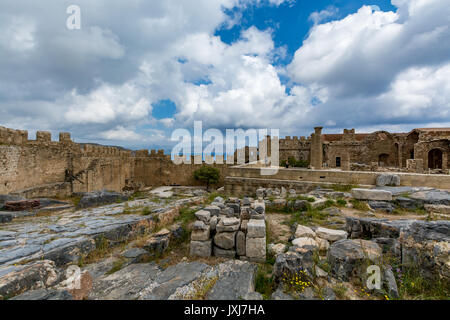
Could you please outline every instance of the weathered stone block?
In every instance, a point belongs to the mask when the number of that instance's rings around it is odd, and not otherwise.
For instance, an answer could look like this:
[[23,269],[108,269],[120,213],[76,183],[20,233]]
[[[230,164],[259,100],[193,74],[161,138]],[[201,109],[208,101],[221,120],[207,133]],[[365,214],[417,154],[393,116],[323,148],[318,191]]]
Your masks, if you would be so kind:
[[300,238],[294,239],[292,242],[293,245],[299,247],[299,248],[318,249],[318,245],[316,241],[313,239],[309,237],[302,237]]
[[319,227],[316,231],[317,236],[323,239],[330,241],[336,241],[340,240],[348,238],[347,237],[347,233],[346,231],[330,229]]
[[208,211],[209,212],[211,216],[218,216],[220,212],[221,208],[219,206],[215,206],[211,205],[212,206],[208,206],[203,209],[204,211]]
[[223,232],[215,235],[214,240],[215,245],[223,249],[233,249],[235,245],[236,233],[237,232]]
[[352,194],[353,198],[361,200],[370,200],[387,201],[391,201],[392,199],[392,193],[389,191],[384,190],[368,189],[355,188],[353,189],[352,190]]
[[255,258],[261,260],[265,260],[266,256],[266,238],[251,238],[247,237],[246,240],[246,256],[250,258]]
[[357,240],[343,239],[345,240],[340,240],[332,244],[328,252],[327,259],[334,277],[347,282],[353,275],[359,277],[365,270],[361,269],[365,260],[368,259],[370,263],[380,263],[382,256],[382,250],[375,242],[363,240]]
[[225,250],[218,247],[214,246],[214,255],[217,257],[221,257],[225,258],[234,259],[236,256],[236,251],[234,250]]
[[307,237],[314,238],[316,237],[316,233],[310,228],[305,226],[299,225],[298,225],[295,232],[295,238]]
[[210,236],[210,228],[208,225],[206,229],[201,229],[193,230],[191,234],[191,240],[196,241],[205,241],[209,240]]
[[199,220],[205,222],[203,223],[209,224],[210,218],[211,218],[211,214],[210,211],[204,210],[200,210],[195,213],[196,218]]
[[246,236],[244,232],[240,231],[236,233],[236,250],[238,255],[241,256],[245,256],[246,252]]
[[207,240],[209,241],[191,241],[190,248],[190,255],[193,256],[205,257],[209,257],[211,256],[212,248],[212,240]]
[[216,226],[216,232],[218,233],[227,232],[231,232],[238,231],[240,226],[238,222],[238,224],[230,225],[224,225],[224,224],[223,220],[228,219],[226,218],[223,219],[222,218]]
[[219,220],[217,216],[213,216],[212,218],[211,216],[210,223],[210,229],[211,231],[215,231],[218,221]]
[[397,175],[393,174],[383,173],[384,174],[379,175],[376,180],[376,185],[379,186],[400,186],[400,177]]
[[247,237],[252,238],[262,238],[266,236],[266,227],[265,222],[264,220],[260,220],[250,219],[247,225]]

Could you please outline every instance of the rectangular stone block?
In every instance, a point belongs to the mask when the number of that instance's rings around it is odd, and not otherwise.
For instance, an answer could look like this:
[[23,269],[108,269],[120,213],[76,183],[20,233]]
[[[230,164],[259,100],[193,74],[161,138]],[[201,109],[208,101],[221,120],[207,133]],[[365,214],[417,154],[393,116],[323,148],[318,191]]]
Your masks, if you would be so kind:
[[236,236],[236,250],[238,255],[241,256],[245,256],[246,252],[246,236],[244,232],[240,231],[239,231]]
[[208,225],[206,229],[197,229],[192,231],[191,236],[191,240],[196,241],[205,241],[209,240],[210,236],[210,228]]
[[266,238],[251,238],[247,237],[246,240],[246,256],[249,258],[265,259],[266,257]]
[[250,219],[247,225],[247,237],[252,238],[264,238],[266,235],[266,227],[265,222],[264,220],[260,220]]
[[217,233],[214,238],[214,241],[215,245],[223,249],[230,250],[228,249],[232,249],[236,246],[235,245],[236,232],[223,232],[221,233]]
[[387,201],[391,201],[392,199],[392,193],[389,191],[384,190],[368,189],[355,188],[353,189],[352,190],[352,194],[353,198],[361,200],[372,200]]
[[209,257],[211,256],[212,248],[212,241],[210,240],[208,241],[191,241],[190,248],[190,255],[193,256],[205,257]]
[[225,250],[218,247],[214,246],[214,256],[219,257],[227,258],[232,259],[234,259],[236,256],[236,251],[234,250]]
[[213,205],[211,205],[206,207],[202,210],[210,212],[210,215],[213,216],[218,216],[220,212],[220,207]]

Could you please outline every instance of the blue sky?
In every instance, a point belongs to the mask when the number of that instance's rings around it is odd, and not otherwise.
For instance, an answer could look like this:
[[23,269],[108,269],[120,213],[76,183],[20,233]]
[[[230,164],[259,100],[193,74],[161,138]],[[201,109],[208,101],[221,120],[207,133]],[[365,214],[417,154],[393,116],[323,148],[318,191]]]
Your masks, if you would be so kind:
[[170,136],[175,129],[182,128],[192,131],[194,121],[202,121],[204,129],[271,128],[280,130],[280,136],[308,136],[319,124],[329,133],[341,132],[345,128],[354,128],[359,132],[370,132],[381,129],[396,132],[404,132],[419,127],[450,127],[450,7],[447,0],[336,1],[274,0],[167,0],[163,1],[79,0],[81,30],[66,29],[67,9],[72,0],[31,2],[26,0],[5,0],[0,3],[0,104],[0,126],[28,130],[32,139],[36,130],[49,130],[56,137],[60,131],[71,132],[75,141],[119,145],[134,149],[165,148],[168,152],[174,144]]

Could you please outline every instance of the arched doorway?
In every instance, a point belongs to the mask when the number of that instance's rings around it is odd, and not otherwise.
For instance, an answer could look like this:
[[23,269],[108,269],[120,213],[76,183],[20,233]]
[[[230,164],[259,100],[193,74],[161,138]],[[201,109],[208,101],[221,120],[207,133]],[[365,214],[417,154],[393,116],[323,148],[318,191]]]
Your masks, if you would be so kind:
[[389,155],[384,153],[379,155],[378,164],[381,167],[383,167],[388,165],[389,157]]
[[428,167],[431,169],[442,169],[442,156],[443,154],[441,150],[439,149],[433,149],[429,151],[428,156]]

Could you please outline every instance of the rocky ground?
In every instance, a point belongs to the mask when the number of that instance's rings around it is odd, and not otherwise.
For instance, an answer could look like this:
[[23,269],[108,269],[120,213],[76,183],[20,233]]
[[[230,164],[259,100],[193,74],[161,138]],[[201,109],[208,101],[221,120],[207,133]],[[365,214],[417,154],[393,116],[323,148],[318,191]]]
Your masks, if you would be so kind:
[[[84,299],[92,300],[101,299],[153,300],[164,299],[275,299],[325,299],[445,299],[449,297],[450,259],[450,224],[446,217],[450,199],[448,191],[425,188],[379,187],[372,191],[352,192],[350,186],[337,186],[335,190],[320,188],[307,194],[297,194],[294,190],[259,189],[256,194],[240,200],[242,204],[258,198],[266,203],[266,235],[268,254],[265,262],[260,263],[217,257],[200,258],[189,255],[190,234],[196,220],[195,213],[210,205],[220,193],[208,194],[199,188],[163,187],[138,193],[132,196],[101,192],[53,202],[42,199],[39,207],[23,211],[0,211],[4,215],[13,215],[12,219],[0,223],[0,298],[21,300]],[[367,267],[373,265],[380,267],[382,286],[378,289],[369,289]],[[7,199],[13,201],[23,201],[23,199]]]

